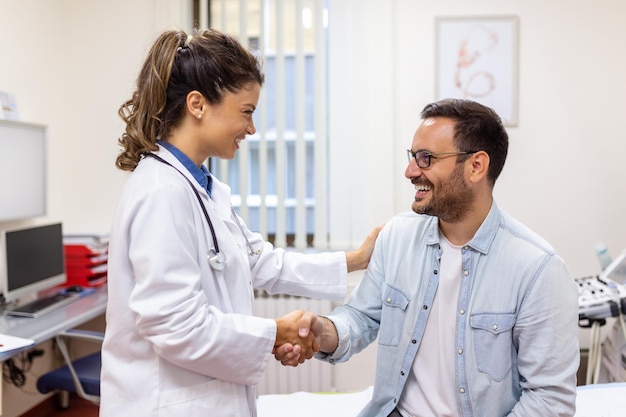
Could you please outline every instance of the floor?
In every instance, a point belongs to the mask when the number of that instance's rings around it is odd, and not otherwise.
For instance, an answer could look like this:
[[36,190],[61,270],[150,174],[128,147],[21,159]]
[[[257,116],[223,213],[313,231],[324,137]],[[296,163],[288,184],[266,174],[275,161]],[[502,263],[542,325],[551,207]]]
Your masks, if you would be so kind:
[[99,411],[98,407],[90,402],[77,397],[72,396],[70,400],[70,407],[65,410],[59,410],[56,406],[56,400],[53,396],[21,416],[19,417],[98,417]]

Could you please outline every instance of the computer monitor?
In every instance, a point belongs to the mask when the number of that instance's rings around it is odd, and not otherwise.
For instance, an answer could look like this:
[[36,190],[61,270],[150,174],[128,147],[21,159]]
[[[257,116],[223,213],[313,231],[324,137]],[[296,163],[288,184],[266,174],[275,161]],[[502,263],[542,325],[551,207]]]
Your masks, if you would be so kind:
[[15,301],[23,297],[48,289],[66,282],[62,224],[57,223],[34,226],[2,230],[0,242],[0,282],[5,303]]

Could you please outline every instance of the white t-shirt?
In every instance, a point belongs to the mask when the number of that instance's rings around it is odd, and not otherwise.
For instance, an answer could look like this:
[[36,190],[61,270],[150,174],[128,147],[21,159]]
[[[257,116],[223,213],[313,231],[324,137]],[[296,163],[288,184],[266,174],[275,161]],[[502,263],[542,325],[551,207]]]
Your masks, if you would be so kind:
[[399,402],[398,408],[404,417],[452,417],[460,415],[456,399],[455,380],[455,365],[456,345],[455,341],[456,309],[462,277],[462,259],[461,246],[454,246],[440,233],[441,255],[438,287],[433,303],[422,340]]

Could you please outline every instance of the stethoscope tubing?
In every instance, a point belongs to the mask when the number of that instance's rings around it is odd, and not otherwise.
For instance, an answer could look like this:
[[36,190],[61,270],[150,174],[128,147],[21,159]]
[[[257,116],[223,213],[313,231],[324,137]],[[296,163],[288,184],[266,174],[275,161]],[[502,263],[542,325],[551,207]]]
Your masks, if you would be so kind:
[[[173,168],[180,173],[190,186],[194,193],[200,205],[210,230],[212,238],[213,244],[212,254],[207,255],[210,266],[214,269],[220,271],[226,268],[227,260],[224,254],[220,251],[214,227],[205,205],[198,191],[194,185],[184,173],[172,164],[154,153],[149,152],[144,154],[145,155],[153,158]],[[241,232],[246,242],[248,249],[248,254],[251,255],[260,253],[260,251],[254,252],[239,220],[231,206],[231,213]]]
[[220,251],[215,230],[205,205],[202,200],[200,195],[196,188],[190,180],[179,169],[169,162],[155,154],[150,152],[144,154],[153,158],[160,162],[170,166],[180,173],[183,177],[188,183],[194,192],[200,205],[211,232],[215,253],[219,255]]

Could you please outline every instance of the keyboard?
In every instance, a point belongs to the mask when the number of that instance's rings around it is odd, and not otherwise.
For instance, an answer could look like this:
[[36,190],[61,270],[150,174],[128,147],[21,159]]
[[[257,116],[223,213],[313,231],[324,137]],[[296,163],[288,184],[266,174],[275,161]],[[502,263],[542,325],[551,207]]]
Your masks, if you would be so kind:
[[16,316],[35,318],[37,318],[60,308],[71,303],[79,298],[79,296],[75,294],[61,293],[57,293],[33,301],[13,309],[6,310],[6,314]]

